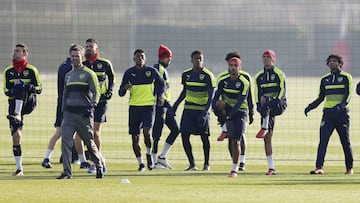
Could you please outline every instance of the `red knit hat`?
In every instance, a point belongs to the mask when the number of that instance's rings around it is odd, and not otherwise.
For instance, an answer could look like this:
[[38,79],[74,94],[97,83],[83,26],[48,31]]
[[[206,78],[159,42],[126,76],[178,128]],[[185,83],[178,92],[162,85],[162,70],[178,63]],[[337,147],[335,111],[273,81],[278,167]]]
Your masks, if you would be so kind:
[[263,54],[263,57],[265,55],[269,55],[274,63],[275,63],[276,59],[276,55],[274,51],[269,49],[270,50],[265,50]]
[[162,44],[161,44],[158,51],[159,60],[161,60],[165,58],[168,58],[172,57],[172,53],[170,49],[166,46]]
[[230,59],[229,58],[228,64],[232,63],[230,62],[234,62],[240,67],[242,67],[242,62],[239,58],[235,57],[234,57]]

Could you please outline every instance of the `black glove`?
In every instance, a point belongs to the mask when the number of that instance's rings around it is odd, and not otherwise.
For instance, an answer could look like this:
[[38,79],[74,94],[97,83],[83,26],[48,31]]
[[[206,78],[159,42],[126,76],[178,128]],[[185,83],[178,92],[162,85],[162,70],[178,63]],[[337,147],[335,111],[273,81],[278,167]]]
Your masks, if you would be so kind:
[[89,118],[91,115],[93,111],[93,107],[92,106],[88,106],[84,108],[83,117]]
[[307,117],[308,116],[308,112],[312,111],[310,110],[312,109],[308,106],[307,106],[304,111],[305,116]]
[[206,125],[208,117],[208,113],[207,111],[203,111],[197,119],[197,122],[198,126],[203,127]]
[[260,114],[261,112],[261,104],[260,103],[256,103],[256,109]]
[[226,122],[226,116],[223,116],[221,115],[217,117],[218,124],[221,126],[223,126]]
[[107,91],[104,95],[106,99],[107,100],[111,99],[113,92],[112,94],[112,90],[107,90]]
[[254,115],[253,111],[252,114],[250,111],[249,116],[249,124],[250,126],[253,122],[254,120],[253,113]]

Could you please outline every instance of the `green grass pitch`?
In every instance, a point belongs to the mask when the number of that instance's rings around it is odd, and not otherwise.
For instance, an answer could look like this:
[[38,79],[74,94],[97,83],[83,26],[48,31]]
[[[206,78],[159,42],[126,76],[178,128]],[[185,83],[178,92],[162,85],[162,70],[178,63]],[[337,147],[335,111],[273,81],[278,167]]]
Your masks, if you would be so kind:
[[[338,136],[335,132],[330,141],[325,163],[325,174],[316,176],[308,175],[314,167],[319,137],[318,133],[321,116],[321,106],[311,112],[307,118],[302,113],[308,103],[315,99],[318,92],[319,78],[287,78],[287,94],[289,106],[285,114],[277,118],[273,142],[275,166],[278,172],[277,176],[265,176],[267,165],[263,147],[263,141],[254,137],[259,127],[259,115],[255,114],[255,122],[247,128],[247,152],[246,171],[240,172],[237,178],[227,178],[232,164],[227,149],[227,141],[217,143],[216,139],[220,131],[213,113],[211,119],[211,171],[205,172],[201,171],[183,172],[188,163],[179,136],[170,152],[168,158],[175,170],[154,170],[141,173],[135,171],[138,167],[131,148],[131,140],[127,132],[127,97],[121,98],[114,94],[109,106],[108,120],[103,129],[103,153],[107,160],[108,172],[103,179],[97,180],[93,174],[88,174],[86,170],[79,169],[79,165],[73,164],[73,180],[55,180],[62,170],[62,165],[58,163],[60,152],[60,141],[52,157],[53,169],[44,169],[40,165],[46,150],[47,144],[54,131],[53,124],[55,118],[56,96],[56,77],[48,75],[42,77],[44,91],[39,97],[38,106],[34,113],[25,118],[22,147],[23,151],[24,177],[10,176],[15,170],[7,119],[7,102],[4,95],[1,100],[0,141],[0,202],[321,202],[359,202],[360,169],[358,165],[360,140],[359,136],[360,108],[360,96],[354,94],[350,105],[351,113],[351,138],[354,155],[354,175],[345,175],[344,157]],[[200,138],[196,136],[191,136],[196,164],[201,170],[203,163],[202,148]],[[180,78],[175,76],[172,80],[172,102],[176,99],[181,88],[179,84]],[[161,150],[168,131],[166,127],[158,149]],[[182,107],[179,107],[177,114],[180,120]],[[127,179],[132,183],[122,184],[122,179]]]

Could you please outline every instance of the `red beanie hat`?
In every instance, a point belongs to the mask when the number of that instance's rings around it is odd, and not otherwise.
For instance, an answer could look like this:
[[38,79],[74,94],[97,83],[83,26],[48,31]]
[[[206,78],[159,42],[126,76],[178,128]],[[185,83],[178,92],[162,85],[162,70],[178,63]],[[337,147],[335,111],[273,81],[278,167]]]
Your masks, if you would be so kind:
[[274,63],[275,63],[276,59],[276,55],[274,51],[272,50],[265,50],[263,54],[263,57],[265,55],[269,55]]
[[228,64],[232,63],[230,62],[234,62],[240,67],[242,67],[242,62],[239,58],[235,57],[234,57],[230,59],[229,58]]
[[166,46],[162,44],[161,44],[159,48],[158,53],[159,60],[161,60],[165,58],[169,58],[172,57],[172,53],[170,49]]

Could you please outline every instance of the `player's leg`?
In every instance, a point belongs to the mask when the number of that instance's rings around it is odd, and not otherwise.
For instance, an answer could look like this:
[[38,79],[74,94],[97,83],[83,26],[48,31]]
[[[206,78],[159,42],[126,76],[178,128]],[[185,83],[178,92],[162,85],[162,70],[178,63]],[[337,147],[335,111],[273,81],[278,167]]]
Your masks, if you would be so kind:
[[[9,126],[12,137],[12,144],[13,154],[16,165],[16,170],[14,174],[12,175],[17,176],[22,176],[23,174],[22,156],[21,141],[22,132],[21,132],[23,124],[23,119],[19,122],[14,119],[9,119]],[[14,113],[15,105],[15,100],[9,100],[9,103],[8,110],[9,116],[13,111]]]
[[[74,142],[75,147],[76,151],[77,154],[80,161],[80,169],[86,169],[90,168],[91,164],[89,163],[84,150],[84,143],[80,136],[78,132],[76,132]],[[95,164],[94,166],[94,170],[96,170]]]
[[264,147],[268,165],[268,170],[266,174],[267,175],[276,175],[276,172],[273,158],[272,141],[273,131],[275,123],[275,118],[274,116],[270,116],[269,119],[268,131],[264,138]]
[[143,129],[144,141],[146,148],[147,167],[148,167],[149,170],[152,170],[154,166],[154,163],[153,158],[151,154],[152,140],[152,128],[154,123],[155,115],[155,107],[153,106],[145,106],[147,107],[142,107],[141,110],[142,114],[141,115],[141,121]]
[[22,176],[23,174],[22,156],[21,141],[22,134],[21,129],[22,128],[18,128],[12,133],[13,147],[13,153],[17,169],[13,175],[16,176]]
[[160,165],[159,165],[157,160],[158,146],[162,132],[165,120],[164,117],[165,117],[164,108],[159,106],[156,106],[155,113],[155,118],[154,125],[152,129],[153,146],[152,147],[152,157],[154,162],[154,166],[155,168],[159,168],[162,166]]
[[327,120],[327,113],[324,113],[321,123],[320,130],[320,138],[318,146],[316,164],[316,166],[315,170],[311,171],[310,170],[310,174],[322,174],[325,172],[323,171],[324,159],[325,157],[328,144],[331,134],[332,134],[335,127],[332,123]]
[[71,166],[72,156],[72,148],[74,143],[73,138],[74,140],[75,127],[74,114],[68,112],[64,112],[64,117],[62,126],[61,131],[61,149],[62,153],[61,156],[63,167],[63,173],[56,179],[68,179],[72,178],[72,170]]
[[21,122],[22,118],[22,111],[24,103],[25,95],[26,97],[26,92],[24,92],[24,87],[22,82],[17,80],[14,83],[14,93],[13,93],[15,98],[12,100],[11,101],[11,102],[13,106],[7,117],[10,120],[12,120],[16,122],[17,123]]
[[93,129],[92,116],[86,118],[81,115],[76,115],[76,130],[83,141],[88,150],[91,161],[95,164],[96,168],[96,178],[101,178],[103,177],[103,173],[101,157],[97,146],[93,138]]
[[[100,100],[100,101],[96,107],[94,113],[94,140],[98,148],[101,159],[101,160],[103,167],[103,172],[106,173],[107,171],[106,165],[105,164],[105,160],[104,156],[102,152],[102,132],[103,122],[104,124],[107,120],[106,113],[108,106],[107,100]],[[88,170],[89,173],[94,172],[95,172],[94,167],[90,167],[89,172]]]
[[241,171],[245,170],[246,153],[246,140],[245,133],[244,133],[240,142],[240,161],[239,170]]
[[158,162],[162,165],[170,169],[173,169],[173,167],[168,163],[167,159],[167,155],[171,147],[175,141],[179,134],[179,132],[180,132],[178,123],[177,123],[175,115],[170,112],[167,112],[166,114],[165,123],[168,128],[169,128],[170,132],[164,144],[163,149],[161,153],[158,158]]
[[190,142],[190,133],[194,128],[194,124],[191,110],[184,109],[183,113],[182,114],[180,125],[180,129],[182,141],[183,148],[189,162],[189,166],[184,170],[186,171],[197,170],[192,151],[192,146]]
[[202,134],[201,135],[201,140],[203,144],[204,163],[203,170],[204,171],[209,171],[210,169],[209,158],[210,160],[210,145],[209,136],[210,136],[207,132]]
[[240,159],[240,145],[244,132],[245,134],[246,124],[246,113],[244,112],[237,112],[230,121],[227,122],[227,126],[229,131],[229,137],[231,141],[232,161],[232,168],[230,174],[227,176],[231,177],[235,177],[237,176],[239,157]]
[[42,166],[45,168],[52,168],[51,162],[50,162],[52,154],[57,143],[57,142],[61,137],[61,127],[56,127],[55,133],[54,134],[50,139],[48,145],[43,162],[42,161]]
[[353,155],[352,148],[350,140],[349,130],[350,126],[349,117],[346,113],[345,115],[339,117],[339,120],[336,130],[339,135],[345,158],[346,171],[345,174],[353,174]]
[[240,155],[240,140],[233,138],[231,140],[232,161],[232,168],[230,174],[227,176],[232,177],[236,177],[237,175],[238,167],[238,163]]
[[130,106],[129,109],[129,117],[128,121],[129,129],[129,134],[131,135],[132,143],[132,148],[137,161],[139,165],[138,171],[142,172],[143,171],[145,170],[145,166],[143,160],[141,152],[140,139],[139,135],[140,137],[141,119],[141,111],[140,107]]

